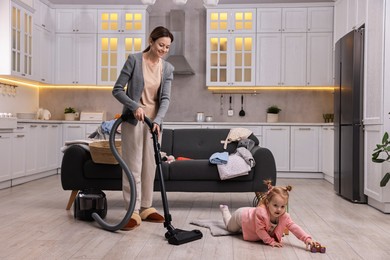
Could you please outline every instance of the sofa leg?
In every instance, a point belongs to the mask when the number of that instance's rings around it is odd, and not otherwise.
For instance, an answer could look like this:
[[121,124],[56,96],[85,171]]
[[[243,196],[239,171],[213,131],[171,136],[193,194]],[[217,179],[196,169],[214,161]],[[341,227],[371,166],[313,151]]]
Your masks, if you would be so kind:
[[77,195],[78,191],[79,190],[72,190],[71,194],[69,198],[68,204],[67,205],[66,210],[69,210],[71,207]]

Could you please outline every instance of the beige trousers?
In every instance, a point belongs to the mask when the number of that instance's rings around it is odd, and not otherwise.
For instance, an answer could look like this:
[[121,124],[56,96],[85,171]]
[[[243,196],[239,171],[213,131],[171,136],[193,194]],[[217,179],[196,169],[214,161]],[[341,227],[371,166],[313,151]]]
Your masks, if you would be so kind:
[[[134,212],[139,213],[140,208],[148,208],[152,206],[154,178],[155,178],[156,166],[155,162],[152,136],[149,128],[146,123],[139,122],[136,126],[123,121],[121,128],[122,150],[122,155],[123,159],[128,166],[134,177],[136,185],[136,200]],[[123,181],[122,187],[126,210],[129,208],[130,200],[130,187],[128,179],[125,173],[123,172],[122,182]]]

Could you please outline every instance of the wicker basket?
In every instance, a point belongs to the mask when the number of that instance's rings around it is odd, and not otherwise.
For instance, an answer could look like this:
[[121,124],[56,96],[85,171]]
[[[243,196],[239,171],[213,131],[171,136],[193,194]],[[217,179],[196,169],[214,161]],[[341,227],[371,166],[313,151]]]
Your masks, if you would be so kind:
[[[96,141],[89,144],[90,151],[93,162],[103,164],[118,164],[118,162],[113,155],[110,148],[109,141],[107,140],[104,140],[100,141]],[[121,141],[117,140],[116,142],[115,140],[115,145],[118,150],[118,151],[121,155]]]

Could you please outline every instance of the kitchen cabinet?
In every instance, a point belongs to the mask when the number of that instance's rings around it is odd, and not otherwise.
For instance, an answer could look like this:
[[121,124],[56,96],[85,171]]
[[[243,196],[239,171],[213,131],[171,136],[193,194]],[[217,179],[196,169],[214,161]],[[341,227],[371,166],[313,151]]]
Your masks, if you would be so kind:
[[55,78],[56,84],[85,84],[96,85],[96,34],[75,34],[56,34],[56,55]]
[[308,14],[307,31],[310,32],[333,32],[334,17],[333,12],[334,12],[333,7],[309,7],[308,10]]
[[306,85],[306,33],[257,33],[256,63],[256,85],[261,86],[263,85],[268,86],[272,85],[276,86],[280,85],[287,86],[299,86]]
[[235,33],[233,34],[207,34],[207,38],[206,81],[207,86],[255,86],[255,46],[256,39],[255,34],[241,34]]
[[39,0],[34,0],[33,4],[35,9],[34,16],[34,24],[45,29],[50,32],[54,32],[55,18],[55,13],[54,9],[50,8],[47,4]]
[[32,155],[27,155],[27,132],[26,134],[25,126],[22,125],[18,125],[16,130],[14,131],[12,141],[12,179],[17,178],[19,178],[25,176],[26,172],[26,157]]
[[34,25],[34,34],[33,55],[38,58],[33,59],[33,77],[34,79],[43,83],[53,83],[53,68],[54,58],[53,44],[54,36],[52,33],[37,25]]
[[307,53],[306,70],[306,74],[307,86],[333,86],[333,34],[330,32],[312,32],[307,34]]
[[79,33],[83,34],[88,33],[97,33],[97,10],[95,9],[84,8],[74,9],[62,9],[58,8],[60,9],[56,9],[56,33]]
[[334,127],[332,126],[323,126],[321,129],[321,145],[320,143],[321,151],[320,160],[321,170],[324,174],[324,178],[329,182],[333,184],[334,182]]
[[98,60],[97,85],[113,85],[116,81],[123,66],[129,54],[131,54],[143,51],[145,43],[145,34],[129,34],[125,35],[115,34],[98,34]]
[[254,33],[256,29],[256,10],[252,9],[207,9],[207,33]]
[[286,172],[290,171],[290,126],[277,126],[279,125],[272,126],[266,125],[268,126],[263,126],[263,140],[262,142],[264,147],[268,148],[272,153],[275,159],[276,167],[277,172]]
[[[334,13],[335,17],[334,22],[335,27],[334,30],[335,37],[334,38],[334,42],[336,42],[346,34],[352,30],[358,28],[362,25],[366,23],[367,18],[366,17],[366,13],[368,13],[368,9],[371,4],[376,5],[376,3],[371,3],[371,1],[369,5],[367,0],[336,0],[334,8]],[[383,13],[384,8],[379,12]]]
[[307,8],[292,7],[290,8],[257,8],[257,32],[263,33],[274,32],[307,32]]
[[320,135],[319,127],[309,126],[291,126],[290,132],[291,130],[290,159],[290,171],[295,172],[319,172],[319,133]]
[[11,179],[12,175],[12,133],[0,133],[0,147],[1,151],[0,162],[1,167],[0,176],[0,182],[7,181]]
[[98,10],[98,33],[102,33],[106,34],[111,33],[119,34],[117,33],[146,34],[148,27],[148,11],[139,9],[141,10]]
[[[11,73],[12,75],[28,79],[32,79],[32,74],[33,54],[32,50],[33,32],[33,24],[32,11],[28,10],[27,7],[23,7],[11,1],[11,16],[10,22],[11,28],[3,28],[9,30],[4,32],[4,36],[2,33],[2,37],[6,40],[8,34],[10,37],[11,51],[4,49],[4,57],[9,57],[11,52],[10,61],[12,63],[8,64],[6,59],[3,65],[4,69],[10,65],[10,70],[6,69],[5,73],[0,74],[7,74]],[[4,44],[2,48],[7,48],[8,44]]]
[[64,145],[66,141],[78,140],[82,140],[85,139],[85,124],[81,124],[74,123],[70,124],[64,124],[63,127],[63,143]]

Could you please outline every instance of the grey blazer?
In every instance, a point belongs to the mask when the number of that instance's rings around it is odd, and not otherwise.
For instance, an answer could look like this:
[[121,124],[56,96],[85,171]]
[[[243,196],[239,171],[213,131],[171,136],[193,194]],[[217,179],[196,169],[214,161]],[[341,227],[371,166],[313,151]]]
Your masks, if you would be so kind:
[[[134,117],[133,113],[140,105],[140,101],[144,87],[144,81],[142,67],[142,53],[138,53],[129,55],[113,88],[112,93],[117,100],[124,105],[122,113],[128,116],[127,122],[135,125],[139,122]],[[163,59],[162,67],[163,66],[162,78],[159,93],[159,106],[156,118],[152,119],[157,124],[161,125],[169,106],[171,90],[171,83],[173,79],[173,75],[174,67]],[[127,85],[127,89],[125,89],[126,83]]]

